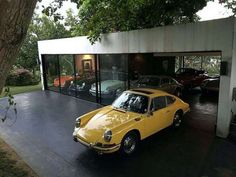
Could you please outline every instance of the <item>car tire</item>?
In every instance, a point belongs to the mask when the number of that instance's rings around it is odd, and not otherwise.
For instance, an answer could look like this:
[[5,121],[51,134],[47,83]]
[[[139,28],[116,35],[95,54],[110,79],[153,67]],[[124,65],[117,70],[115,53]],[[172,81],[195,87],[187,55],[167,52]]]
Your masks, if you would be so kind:
[[183,120],[183,115],[181,111],[177,111],[174,116],[173,123],[173,127],[176,128],[180,127],[181,124]]
[[133,154],[137,149],[139,140],[137,134],[134,132],[130,132],[126,134],[122,140],[121,143],[120,151],[121,153],[122,154],[126,156],[129,156]]

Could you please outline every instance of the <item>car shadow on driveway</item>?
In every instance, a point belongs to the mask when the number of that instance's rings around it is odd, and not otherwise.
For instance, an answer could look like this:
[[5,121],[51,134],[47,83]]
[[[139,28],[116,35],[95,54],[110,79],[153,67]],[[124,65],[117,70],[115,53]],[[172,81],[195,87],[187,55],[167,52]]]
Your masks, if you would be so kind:
[[141,142],[140,142],[138,151],[130,157],[124,157],[119,154],[120,153],[99,155],[94,152],[88,150],[78,156],[77,159],[80,165],[82,165],[90,171],[91,171],[98,176],[139,176],[141,177],[146,176],[179,177],[183,176],[190,177],[197,177],[201,172],[205,159],[214,137],[208,133],[204,132],[199,133],[199,130],[195,129],[190,130],[184,125],[178,129],[169,128],[162,131],[161,132],[150,137]]

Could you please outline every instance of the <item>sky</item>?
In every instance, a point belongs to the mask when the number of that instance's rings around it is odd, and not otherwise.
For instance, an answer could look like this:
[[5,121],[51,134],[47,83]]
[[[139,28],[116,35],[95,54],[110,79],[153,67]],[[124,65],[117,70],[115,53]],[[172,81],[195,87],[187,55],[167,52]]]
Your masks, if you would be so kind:
[[[233,15],[232,11],[224,7],[224,5],[218,3],[219,0],[215,0],[214,2],[208,2],[206,7],[205,7],[196,14],[199,15],[201,19],[200,21],[203,21],[216,19],[229,17],[229,16]],[[75,14],[78,11],[75,4],[67,1],[65,1],[64,3],[63,1],[63,6],[60,10],[59,12],[63,15],[65,15],[67,10],[68,10],[70,7]],[[54,0],[43,0],[41,4],[43,4],[46,6],[51,2]]]
[[208,2],[206,7],[205,7],[196,14],[199,15],[201,17],[201,21],[212,20],[214,19],[225,18],[233,15],[232,10],[230,10],[224,7],[224,5],[218,3],[218,0],[213,2]]

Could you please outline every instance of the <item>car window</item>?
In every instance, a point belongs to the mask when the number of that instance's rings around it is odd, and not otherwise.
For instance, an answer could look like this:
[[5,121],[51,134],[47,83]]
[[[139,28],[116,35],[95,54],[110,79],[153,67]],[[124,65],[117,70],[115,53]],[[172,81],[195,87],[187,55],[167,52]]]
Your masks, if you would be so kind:
[[171,78],[170,81],[171,84],[176,84],[177,82],[177,81]]
[[166,107],[166,101],[165,96],[161,96],[159,97],[153,98],[151,105],[150,110],[155,111],[159,110]]
[[169,78],[164,78],[161,80],[161,84],[169,84]]
[[123,94],[116,99],[112,105],[115,108],[124,109],[122,110],[129,111],[143,114],[147,112],[148,104],[149,100],[147,96],[137,94],[128,92],[123,92]]
[[173,104],[176,100],[174,97],[170,96],[166,96],[166,101],[167,105],[169,105]]
[[141,78],[138,82],[138,84],[150,85],[151,86],[159,86],[160,82],[160,79],[158,78],[151,78],[145,77],[147,78]]

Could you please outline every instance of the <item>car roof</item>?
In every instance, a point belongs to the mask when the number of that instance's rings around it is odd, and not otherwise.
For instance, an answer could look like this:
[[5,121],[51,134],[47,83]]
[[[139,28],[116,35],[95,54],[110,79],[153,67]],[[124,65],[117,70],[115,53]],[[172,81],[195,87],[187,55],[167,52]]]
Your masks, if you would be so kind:
[[143,88],[136,88],[134,89],[128,90],[128,92],[131,92],[141,94],[147,96],[152,96],[150,97],[157,96],[169,95],[168,93],[157,89]]

